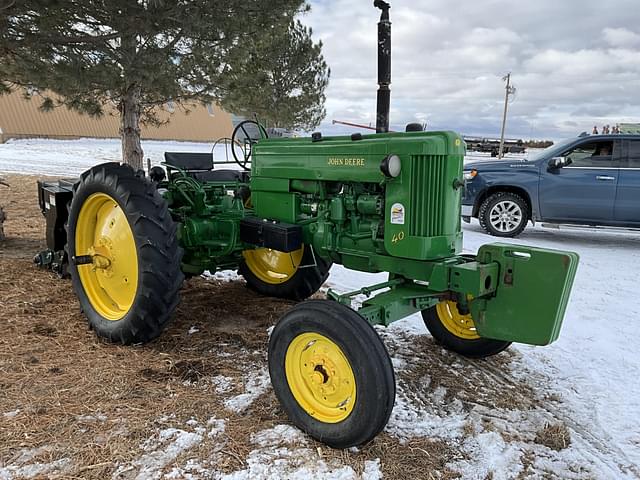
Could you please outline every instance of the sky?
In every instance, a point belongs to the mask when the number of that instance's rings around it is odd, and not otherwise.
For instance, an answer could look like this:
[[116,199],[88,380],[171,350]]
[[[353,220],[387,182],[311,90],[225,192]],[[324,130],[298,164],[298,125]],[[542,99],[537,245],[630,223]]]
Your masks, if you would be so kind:
[[[468,135],[499,136],[504,104],[505,85],[502,79],[509,71],[517,91],[510,102],[506,133],[507,138],[561,139],[592,131],[593,126],[623,122],[640,122],[640,5],[637,0],[537,0],[533,2],[518,0],[449,1],[441,0],[391,0],[392,45],[391,128],[399,130],[408,122],[426,122],[430,130],[452,130]],[[328,133],[347,133],[354,129],[331,124],[333,119],[375,125],[377,22],[380,14],[371,0],[310,0],[311,10],[301,20],[313,29],[314,39],[323,41],[323,53],[331,69],[326,106],[327,116],[318,130]]]

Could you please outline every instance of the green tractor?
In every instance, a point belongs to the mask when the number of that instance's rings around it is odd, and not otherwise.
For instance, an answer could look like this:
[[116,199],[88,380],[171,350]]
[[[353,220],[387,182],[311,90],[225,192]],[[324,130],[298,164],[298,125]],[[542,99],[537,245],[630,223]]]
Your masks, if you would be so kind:
[[[462,240],[460,209],[465,143],[455,132],[388,132],[390,33],[388,3],[375,1],[383,13],[379,24],[380,52],[377,134],[364,135],[271,139],[257,122],[244,121],[235,128],[234,141],[245,144],[242,156],[233,151],[240,169],[216,169],[211,154],[166,153],[163,167],[153,167],[147,175],[116,163],[100,164],[87,171],[75,182],[40,183],[40,203],[47,218],[49,251],[39,255],[38,261],[70,273],[75,291],[91,327],[100,336],[124,344],[145,343],[159,336],[174,314],[184,276],[223,269],[238,269],[251,289],[265,295],[301,301],[280,319],[271,334],[268,350],[269,371],[275,393],[292,422],[313,437],[333,447],[344,448],[368,442],[386,426],[395,400],[395,377],[389,354],[373,326],[389,324],[419,311],[434,339],[446,348],[468,357],[479,358],[497,354],[514,342],[543,346],[557,340],[578,262],[577,254],[508,244],[485,244],[475,256],[461,254]],[[388,272],[388,281],[342,294],[329,289],[326,299],[305,300],[321,288],[333,263],[362,272]],[[355,295],[367,296],[357,310],[351,305]]]

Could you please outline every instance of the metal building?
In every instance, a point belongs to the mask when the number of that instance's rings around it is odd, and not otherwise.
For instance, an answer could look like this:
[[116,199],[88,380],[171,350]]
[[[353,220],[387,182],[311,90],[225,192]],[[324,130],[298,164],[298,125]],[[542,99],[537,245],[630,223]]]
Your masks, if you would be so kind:
[[[119,138],[119,119],[117,110],[112,109],[100,118],[95,118],[72,111],[63,106],[45,113],[39,109],[42,102],[38,96],[33,96],[30,100],[26,99],[23,91],[16,90],[9,94],[0,96],[0,143],[12,138],[29,138],[40,137],[62,139],[70,139],[83,137],[100,138]],[[193,141],[211,142],[219,138],[232,136],[232,116],[214,104],[204,105],[197,103],[186,106],[169,102],[158,112],[161,120],[169,120],[169,123],[156,127],[141,125],[141,134],[143,139]]]

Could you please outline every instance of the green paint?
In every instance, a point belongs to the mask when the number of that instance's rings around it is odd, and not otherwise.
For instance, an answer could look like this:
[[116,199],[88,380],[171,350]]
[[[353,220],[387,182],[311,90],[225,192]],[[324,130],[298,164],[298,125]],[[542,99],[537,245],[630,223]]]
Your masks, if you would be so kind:
[[[367,135],[356,141],[346,137],[326,137],[317,143],[308,138],[263,139],[254,146],[250,183],[196,182],[187,173],[173,169],[163,184],[173,217],[179,224],[180,242],[185,251],[182,268],[189,273],[237,267],[245,249],[256,248],[239,240],[239,221],[247,216],[301,225],[304,243],[312,245],[316,254],[355,270],[370,272],[389,272],[389,282],[342,295],[329,291],[330,297],[350,306],[353,295],[364,293],[372,296],[362,304],[359,313],[372,323],[385,325],[431,306],[444,299],[454,299],[470,308],[480,336],[536,344],[545,344],[557,339],[577,264],[577,254],[501,244],[484,245],[477,256],[461,255],[462,237],[460,222],[461,179],[465,145],[457,134],[450,132],[413,132]],[[380,170],[380,163],[391,153],[400,157],[401,171],[396,178],[386,178]],[[251,203],[245,203],[240,193],[251,189]]]

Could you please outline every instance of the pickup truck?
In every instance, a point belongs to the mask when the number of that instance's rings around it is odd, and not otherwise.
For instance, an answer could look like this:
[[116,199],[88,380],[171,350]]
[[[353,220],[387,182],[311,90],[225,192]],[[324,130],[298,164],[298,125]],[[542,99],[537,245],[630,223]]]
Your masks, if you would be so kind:
[[489,234],[500,237],[515,237],[523,231],[529,221],[533,224],[537,221],[559,224],[640,228],[640,135],[582,135],[557,143],[527,159],[518,160],[508,159],[467,163],[464,168],[465,186],[462,201],[462,219],[469,223],[472,217],[477,218],[482,228]]

